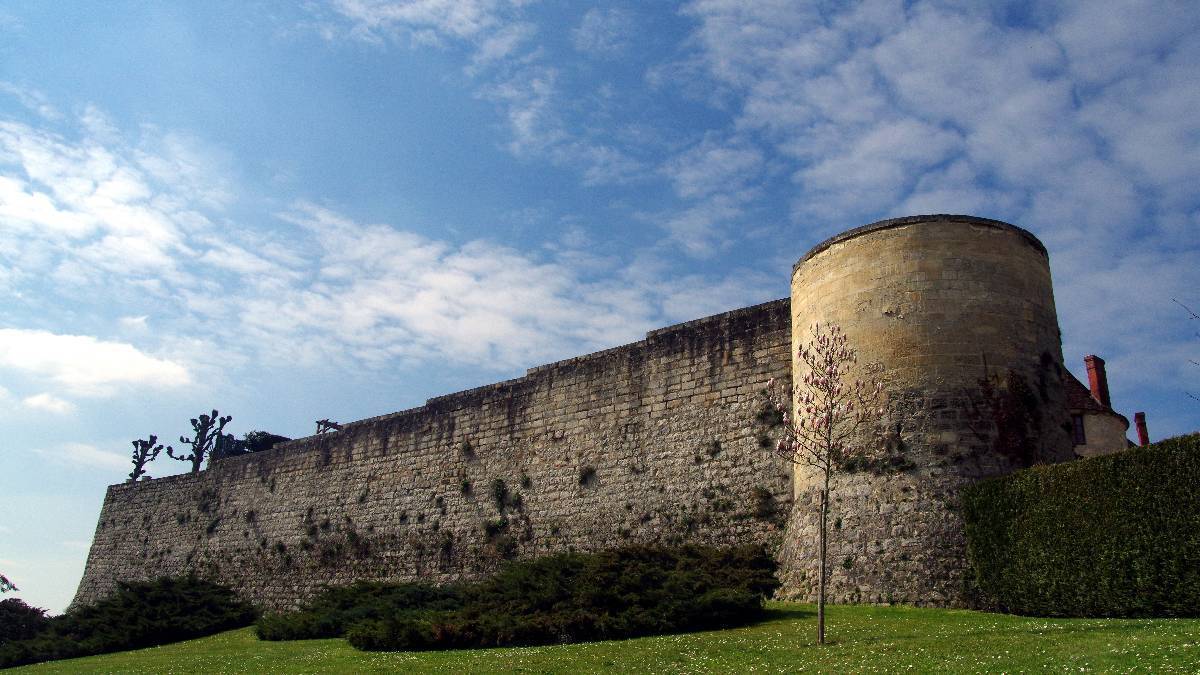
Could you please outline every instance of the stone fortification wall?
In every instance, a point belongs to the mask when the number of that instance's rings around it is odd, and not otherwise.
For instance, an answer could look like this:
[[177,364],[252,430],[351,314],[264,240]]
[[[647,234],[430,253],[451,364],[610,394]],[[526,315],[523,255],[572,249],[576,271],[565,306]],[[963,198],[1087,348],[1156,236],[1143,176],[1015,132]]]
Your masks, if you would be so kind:
[[651,332],[644,341],[530,370],[527,376],[430,400],[425,406],[346,425],[341,432],[295,440],[267,452],[221,460],[203,472],[109,487],[75,604],[90,603],[112,590],[117,580],[137,580],[194,571],[232,587],[262,607],[293,607],[324,583],[343,584],[356,579],[445,581],[487,573],[505,559],[569,550],[593,550],[628,542],[778,543],[792,497],[790,470],[763,447],[769,427],[756,419],[762,386],[772,377],[790,381],[788,300],[780,300]]
[[[808,342],[813,324],[839,323],[859,352],[858,375],[883,382],[887,393],[886,440],[891,449],[888,466],[842,474],[832,483],[829,598],[836,602],[900,602],[941,605],[967,605],[965,544],[956,505],[958,488],[979,478],[1008,472],[1038,461],[1061,461],[1072,457],[1066,408],[1060,340],[1046,251],[1032,234],[1002,222],[964,216],[921,216],[885,221],[853,230],[817,246],[794,267],[792,283],[792,327],[797,341]],[[818,488],[808,475],[796,473],[796,503],[782,557],[785,589],[794,596],[815,599]],[[801,380],[804,366],[795,362],[794,378]]]
[[815,597],[818,494],[810,476],[784,464],[771,453],[772,419],[762,413],[761,389],[770,378],[792,382],[794,342],[807,342],[812,324],[839,323],[859,350],[858,374],[885,383],[887,463],[842,474],[832,484],[829,598],[835,602],[901,602],[947,606],[970,605],[965,544],[956,504],[961,485],[1038,462],[1073,458],[1059,334],[1046,251],[1033,235],[1006,223],[967,216],[915,216],[876,223],[844,233],[813,248],[793,269],[792,297],[651,332],[644,341],[532,369],[524,377],[430,400],[423,407],[353,423],[337,433],[300,439],[264,453],[222,460],[202,473],[109,487],[76,603],[90,603],[124,581],[193,571],[231,586],[264,608],[294,607],[324,583],[343,584],[357,579],[446,581],[485,574],[509,558],[644,542],[763,543],[779,549],[784,596]]

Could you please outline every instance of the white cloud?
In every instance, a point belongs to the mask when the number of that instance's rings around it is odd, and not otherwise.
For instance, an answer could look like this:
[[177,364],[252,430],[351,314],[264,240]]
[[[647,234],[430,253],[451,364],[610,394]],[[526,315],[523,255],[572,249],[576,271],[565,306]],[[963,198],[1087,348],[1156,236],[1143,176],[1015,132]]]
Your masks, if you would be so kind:
[[147,327],[148,315],[141,315],[137,316],[124,316],[119,318],[118,322],[121,327],[127,330],[138,331],[144,331]]
[[[1022,21],[1008,24],[1009,12],[987,3],[875,0],[825,7],[780,1],[696,0],[683,8],[698,23],[690,38],[695,50],[656,72],[705,66],[714,103],[732,110],[735,135],[761,151],[766,167],[779,166],[794,178],[793,218],[809,230],[827,234],[879,217],[917,213],[963,212],[1002,218],[1032,229],[1050,248],[1067,361],[1074,364],[1080,353],[1100,353],[1142,386],[1182,387],[1180,364],[1193,345],[1160,306],[1173,294],[1193,293],[1200,284],[1200,206],[1195,189],[1200,180],[1200,85],[1195,65],[1200,58],[1200,15],[1177,3],[1138,0],[1072,1],[1022,9]],[[673,175],[679,195],[690,198],[730,179],[688,181],[687,171],[702,171],[703,163],[685,155]],[[715,217],[690,207],[670,222],[680,232],[718,233]],[[747,213],[756,202],[740,204]]]
[[333,9],[351,22],[351,34],[362,39],[377,40],[387,37],[407,37],[418,43],[436,43],[444,39],[473,39],[500,24],[505,11],[512,3],[501,0],[333,0]]
[[562,164],[581,164],[583,168],[583,185],[590,186],[626,183],[643,178],[645,173],[643,164],[616,147],[589,143],[574,142],[558,147],[554,153],[555,158]]
[[[330,40],[346,36],[387,46],[389,39],[402,39],[413,46],[466,47],[470,52],[469,62],[464,64],[464,72],[474,80],[476,97],[494,103],[511,135],[504,147],[516,157],[535,157],[578,170],[587,186],[624,183],[644,176],[643,163],[618,142],[595,137],[598,126],[587,121],[603,113],[580,105],[574,96],[564,95],[562,69],[548,60],[545,45],[534,42],[539,28],[526,18],[524,10],[529,0],[335,0],[331,6],[338,17],[333,24],[321,23],[317,29]],[[627,44],[621,36],[633,28],[629,13],[623,10],[590,10],[573,34],[577,44],[598,53],[614,54]]]
[[75,405],[69,401],[60,398],[49,393],[43,392],[22,399],[22,404],[28,408],[62,415],[72,413],[75,409]]
[[765,161],[759,150],[741,139],[718,139],[710,135],[699,143],[670,159],[664,164],[663,171],[672,181],[679,196],[687,198],[705,197],[714,193],[745,190],[753,185]]
[[[284,216],[312,232],[319,246],[318,282],[285,296],[253,301],[246,315],[254,330],[282,336],[300,330],[305,348],[333,354],[345,348],[362,360],[448,358],[454,361],[508,367],[524,365],[563,351],[569,343],[602,344],[606,336],[619,342],[632,337],[628,325],[618,319],[620,309],[585,301],[579,281],[570,270],[552,262],[539,261],[505,247],[477,240],[458,248],[384,226],[360,225],[326,209],[304,204]],[[269,313],[261,302],[271,302]],[[590,331],[604,325],[599,335]]]
[[1027,25],[1005,26],[991,6],[926,2],[866,1],[826,12],[785,2],[743,3],[703,0],[688,4],[684,11],[700,22],[692,38],[713,80],[738,92],[737,129],[757,135],[790,161],[802,193],[797,196],[797,216],[848,220],[901,210],[907,205],[936,206],[938,197],[1035,226],[1064,223],[1063,215],[1118,233],[1132,221],[1154,216],[1143,212],[1149,195],[1167,209],[1194,208],[1194,186],[1200,179],[1200,121],[1188,112],[1200,105],[1194,62],[1200,55],[1200,18],[1171,3],[1143,2],[1071,3],[1035,14]]
[[572,41],[576,49],[582,52],[604,57],[610,57],[618,55],[628,47],[633,36],[635,25],[629,12],[618,8],[591,8],[584,15],[579,26],[572,30]]
[[880,122],[847,144],[843,152],[816,161],[797,172],[793,178],[804,188],[806,211],[827,219],[847,218],[863,212],[874,212],[897,202],[926,170],[943,162],[959,147],[960,140],[954,132],[910,119]]
[[[455,246],[383,225],[362,225],[326,208],[302,203],[282,216],[312,234],[316,259],[314,282],[243,300],[243,331],[257,341],[271,344],[274,357],[294,360],[349,359],[367,364],[389,360],[440,360],[500,369],[526,367],[556,358],[631,341],[685,307],[702,313],[710,309],[715,298],[740,299],[740,304],[769,298],[758,276],[741,274],[714,281],[665,279],[662,272],[645,272],[591,260],[579,265],[579,253],[568,248],[546,259],[482,240]],[[586,269],[605,275],[599,278],[585,277]]]
[[722,194],[717,194],[694,204],[685,209],[662,213],[648,214],[639,214],[641,219],[666,229],[672,241],[691,257],[709,258],[730,243],[726,226],[743,216],[742,199]]
[[513,154],[520,155],[546,151],[566,139],[554,100],[558,93],[556,82],[559,75],[556,69],[546,66],[529,66],[504,79],[482,86],[479,91],[479,97],[499,104],[503,108],[512,137],[508,147]]
[[496,31],[480,42],[473,59],[473,63],[477,67],[508,58],[518,51],[522,44],[531,39],[537,31],[536,27],[529,23],[519,22],[506,25]]
[[1052,27],[1053,33],[1069,58],[1071,74],[1083,84],[1090,86],[1109,84],[1156,66],[1162,57],[1164,49],[1194,43],[1197,18],[1193,8],[1184,3],[1159,0],[1072,0],[1062,3],[1063,18]]
[[86,284],[100,285],[115,275],[130,277],[175,273],[177,256],[184,252],[184,225],[196,222],[174,193],[157,186],[131,157],[135,152],[90,135],[75,143],[61,136],[20,123],[0,120],[0,255],[16,276],[33,278],[52,273]]
[[[15,98],[21,105],[46,119],[60,119],[62,115],[49,101],[47,97],[40,91],[18,86],[12,83],[0,81],[0,94],[6,94]],[[0,11],[0,30],[5,29],[5,15]]]
[[163,133],[152,127],[143,127],[140,145],[132,154],[132,158],[138,167],[149,179],[171,187],[172,200],[184,199],[192,204],[207,207],[220,207],[229,203],[232,198],[232,160],[226,152],[219,151],[193,137],[172,132]]
[[58,465],[76,468],[89,468],[107,470],[127,469],[130,465],[130,457],[101,449],[93,445],[82,443],[72,442],[63,444],[52,449],[33,449],[32,452]]
[[61,386],[67,391],[78,395],[99,396],[112,394],[120,385],[138,385],[156,387],[176,387],[188,384],[190,379],[187,369],[179,363],[151,356],[126,343],[102,341],[92,336],[56,334],[41,330],[13,329],[0,329],[0,367],[11,369]]

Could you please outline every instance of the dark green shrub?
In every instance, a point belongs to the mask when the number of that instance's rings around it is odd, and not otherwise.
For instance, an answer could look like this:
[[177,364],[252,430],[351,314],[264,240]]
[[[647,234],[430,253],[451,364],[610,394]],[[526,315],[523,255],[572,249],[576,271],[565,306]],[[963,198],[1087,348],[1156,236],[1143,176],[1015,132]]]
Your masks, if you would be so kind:
[[285,442],[292,439],[264,431],[251,431],[244,434],[242,444],[246,453],[267,451],[280,443]]
[[1106,456],[1051,466],[1040,466],[977,484],[963,491],[962,501],[968,549],[981,606],[1014,613],[1053,616],[1200,616],[1200,463],[1200,435],[1190,435]]
[[0,647],[0,667],[8,667],[35,662],[134,649],[190,639],[250,624],[256,616],[253,608],[240,600],[228,589],[207,581],[186,577],[176,579],[162,578],[152,582],[121,584],[117,592],[94,605],[79,608],[50,619],[45,627],[32,638],[10,642]]
[[18,598],[11,598],[0,601],[0,646],[13,641],[29,639],[33,637],[48,625],[49,619],[45,614],[46,610],[30,606]]
[[353,646],[361,650],[387,650],[390,645],[404,644],[406,650],[423,650],[435,646],[437,641],[434,633],[433,624],[429,618],[407,615],[386,618],[386,620],[372,619],[363,620],[350,627],[346,633],[346,639]]
[[730,623],[734,624],[749,623],[760,615],[762,607],[762,599],[760,595],[746,590],[727,588],[718,588],[707,592],[696,600],[695,613],[691,620],[697,628],[706,627],[718,627]]
[[298,612],[264,615],[256,623],[256,634],[262,640],[286,640],[331,638],[343,635],[352,624],[368,619],[379,619],[403,612],[423,612],[450,609],[462,605],[458,588],[452,585],[440,587],[423,583],[391,584],[363,581],[344,587],[328,588]]
[[344,589],[331,589],[299,613],[260,619],[259,636],[269,639],[344,636],[359,649],[431,649],[532,644],[620,638],[745,624],[762,616],[762,599],[776,589],[775,561],[759,547],[720,549],[700,547],[664,548],[636,546],[593,554],[568,553],[508,564],[496,576],[480,582],[440,588],[419,584],[360,584]]
[[260,639],[273,641],[326,638],[337,637],[343,633],[344,625],[336,614],[320,614],[309,612],[294,612],[286,614],[267,614],[260,617],[256,623],[256,634]]

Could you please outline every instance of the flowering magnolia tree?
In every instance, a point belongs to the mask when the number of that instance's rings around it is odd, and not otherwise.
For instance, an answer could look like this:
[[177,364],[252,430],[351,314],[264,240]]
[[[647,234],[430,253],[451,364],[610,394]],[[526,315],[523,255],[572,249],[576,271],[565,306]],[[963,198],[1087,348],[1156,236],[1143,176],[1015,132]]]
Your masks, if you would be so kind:
[[825,644],[825,596],[827,577],[827,519],[829,508],[831,474],[848,467],[871,465],[884,451],[881,443],[874,442],[884,410],[882,406],[883,383],[849,379],[849,369],[857,361],[857,354],[844,332],[836,325],[830,324],[823,331],[819,325],[813,326],[811,342],[798,348],[799,361],[807,368],[799,383],[788,389],[771,380],[767,390],[768,403],[782,419],[784,434],[776,446],[777,453],[789,462],[812,469],[820,487],[818,608],[818,644]]

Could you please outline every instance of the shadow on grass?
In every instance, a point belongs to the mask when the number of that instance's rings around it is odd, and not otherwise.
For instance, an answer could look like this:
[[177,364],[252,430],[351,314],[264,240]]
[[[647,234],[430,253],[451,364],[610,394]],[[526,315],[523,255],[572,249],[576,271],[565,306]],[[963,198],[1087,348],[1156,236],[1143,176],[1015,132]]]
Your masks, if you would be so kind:
[[816,616],[816,611],[804,608],[796,607],[769,607],[764,610],[764,617],[747,625],[763,625],[763,624],[812,618]]

